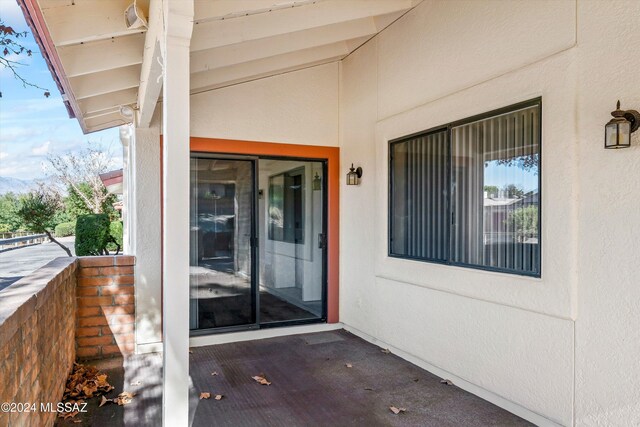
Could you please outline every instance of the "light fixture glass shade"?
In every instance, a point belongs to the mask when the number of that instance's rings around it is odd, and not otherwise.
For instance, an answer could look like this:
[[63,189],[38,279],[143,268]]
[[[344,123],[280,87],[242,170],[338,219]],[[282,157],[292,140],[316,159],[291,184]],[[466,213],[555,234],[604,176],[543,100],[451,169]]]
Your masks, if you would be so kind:
[[629,121],[622,119],[622,120],[613,118],[605,127],[605,148],[609,149],[626,148],[630,146],[631,123]]
[[347,185],[359,185],[359,181],[362,175],[362,167],[354,168],[353,163],[350,168],[350,171],[347,173],[346,180]]

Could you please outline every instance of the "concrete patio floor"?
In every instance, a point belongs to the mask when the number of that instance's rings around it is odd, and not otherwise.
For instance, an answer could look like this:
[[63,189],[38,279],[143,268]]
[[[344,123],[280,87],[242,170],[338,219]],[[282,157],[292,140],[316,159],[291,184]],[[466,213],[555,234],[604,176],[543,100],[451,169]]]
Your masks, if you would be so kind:
[[[194,426],[461,426],[524,426],[530,423],[478,397],[453,386],[441,384],[440,378],[343,330],[298,335],[193,348],[190,357],[190,373],[192,381],[190,411]],[[109,374],[109,381],[117,388],[106,397],[114,397],[122,390],[138,393],[131,404],[121,407],[111,403],[98,409],[98,399],[93,399],[88,413],[75,417],[83,420],[81,424],[73,424],[71,420],[59,421],[58,425],[126,426],[161,425],[161,358],[158,354],[130,356],[124,361],[99,362],[98,366]],[[251,376],[263,374],[273,383],[269,386],[256,383]],[[390,405],[407,409],[396,416],[389,410]],[[201,392],[211,392],[211,400],[198,399]],[[213,398],[217,393],[225,396],[218,402]]]

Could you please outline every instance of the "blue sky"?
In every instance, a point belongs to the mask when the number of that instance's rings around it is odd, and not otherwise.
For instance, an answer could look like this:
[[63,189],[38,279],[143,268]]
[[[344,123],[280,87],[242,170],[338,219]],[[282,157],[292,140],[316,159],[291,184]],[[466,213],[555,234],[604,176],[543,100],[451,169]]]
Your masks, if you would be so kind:
[[[60,94],[56,86],[33,38],[30,33],[25,39],[21,39],[24,46],[34,52],[32,57],[22,56],[19,60],[26,65],[19,67],[19,74],[28,81],[50,90],[51,94],[50,98],[45,98],[41,90],[29,87],[24,88],[19,80],[15,79],[10,70],[0,68],[0,90],[2,94],[0,101],[0,176],[24,179],[37,179],[46,177],[46,173],[43,167],[46,163],[46,157],[49,153],[60,154],[76,151],[85,147],[90,141],[112,154],[114,159],[113,169],[122,167],[122,149],[117,128],[84,135],[76,119],[69,119]],[[6,25],[13,27],[17,31],[29,31],[16,0],[0,0],[0,17]]]

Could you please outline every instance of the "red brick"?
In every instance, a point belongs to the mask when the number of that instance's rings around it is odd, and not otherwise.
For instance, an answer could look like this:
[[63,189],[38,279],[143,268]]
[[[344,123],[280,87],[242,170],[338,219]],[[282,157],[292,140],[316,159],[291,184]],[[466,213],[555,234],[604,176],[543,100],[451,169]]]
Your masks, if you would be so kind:
[[79,257],[80,268],[93,267],[110,266],[114,265],[114,257],[108,256],[103,257]]
[[94,286],[107,286],[113,284],[113,278],[109,277],[82,277],[78,279],[78,286],[82,287],[89,286],[93,287]]
[[109,345],[113,344],[113,336],[107,335],[109,336],[90,337],[82,338],[78,338],[77,341],[79,348],[88,347],[94,346]]
[[135,256],[117,256],[113,258],[115,259],[115,265],[119,266],[124,265],[130,266],[135,265],[135,260],[136,262]]
[[101,275],[107,276],[114,275],[129,275],[134,274],[134,267],[132,266],[119,266],[117,267],[104,267],[100,268],[100,271]]
[[135,299],[134,295],[116,295],[112,298],[114,298],[114,304],[119,305],[123,305],[134,304],[135,300]]
[[103,335],[108,334],[132,334],[134,331],[134,324],[132,323],[125,324],[121,324],[113,325],[102,327],[102,331],[101,331]]
[[99,316],[103,314],[101,307],[78,307],[78,311],[77,312],[79,317],[90,317]]
[[[81,268],[78,273],[79,277],[87,277],[100,276],[101,274],[100,272],[101,268],[99,267],[90,267],[86,268]],[[102,267],[105,268],[109,268],[107,267]]]
[[121,334],[113,335],[115,341],[118,345],[126,343],[134,343],[135,339],[134,334],[130,333],[128,334]]
[[79,287],[77,290],[77,295],[80,296],[98,296],[98,287]]
[[135,281],[135,277],[132,275],[122,275],[111,278],[111,283],[119,285],[134,285]]
[[77,357],[80,358],[90,358],[98,356],[100,353],[100,348],[98,347],[85,347],[81,348],[77,348]]
[[78,307],[100,306],[111,305],[113,302],[113,298],[110,296],[103,296],[99,297],[82,297],[78,298]]
[[76,336],[79,337],[83,337],[96,336],[100,335],[100,327],[79,327],[76,331]]
[[134,294],[134,290],[135,290],[134,286],[130,285],[113,285],[107,286],[100,287],[100,294],[104,296],[111,295],[130,295]]
[[111,325],[134,324],[134,316],[132,315],[111,315],[113,316],[108,316],[108,324]]
[[132,353],[134,350],[134,345],[132,344],[125,344],[121,345],[111,345],[103,346],[102,349],[102,353],[106,355],[107,354],[123,354]]
[[78,326],[82,327],[87,326],[103,326],[108,325],[107,319],[103,316],[99,316],[101,317],[91,317],[79,318],[78,321]]
[[107,317],[108,316],[117,315],[134,314],[135,310],[135,306],[132,304],[128,305],[110,306],[101,308]]

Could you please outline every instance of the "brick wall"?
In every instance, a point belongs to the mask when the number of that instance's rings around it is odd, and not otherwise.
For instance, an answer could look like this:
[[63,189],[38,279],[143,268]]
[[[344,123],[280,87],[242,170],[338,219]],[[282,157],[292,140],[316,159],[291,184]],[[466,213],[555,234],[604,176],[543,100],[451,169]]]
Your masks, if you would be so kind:
[[79,258],[77,296],[77,328],[76,333],[77,353],[78,359],[93,359],[115,357],[132,353],[134,349],[135,337],[134,273],[135,257],[131,256],[104,256],[100,257],[87,257]]
[[0,412],[0,426],[45,426],[53,424],[56,413],[41,411],[40,402],[56,404],[62,396],[66,379],[75,359],[75,324],[76,300],[75,296],[76,278],[76,258],[65,257],[56,259],[34,273],[15,283],[0,294],[0,402],[26,402],[37,403],[38,407],[36,413],[10,413]]

